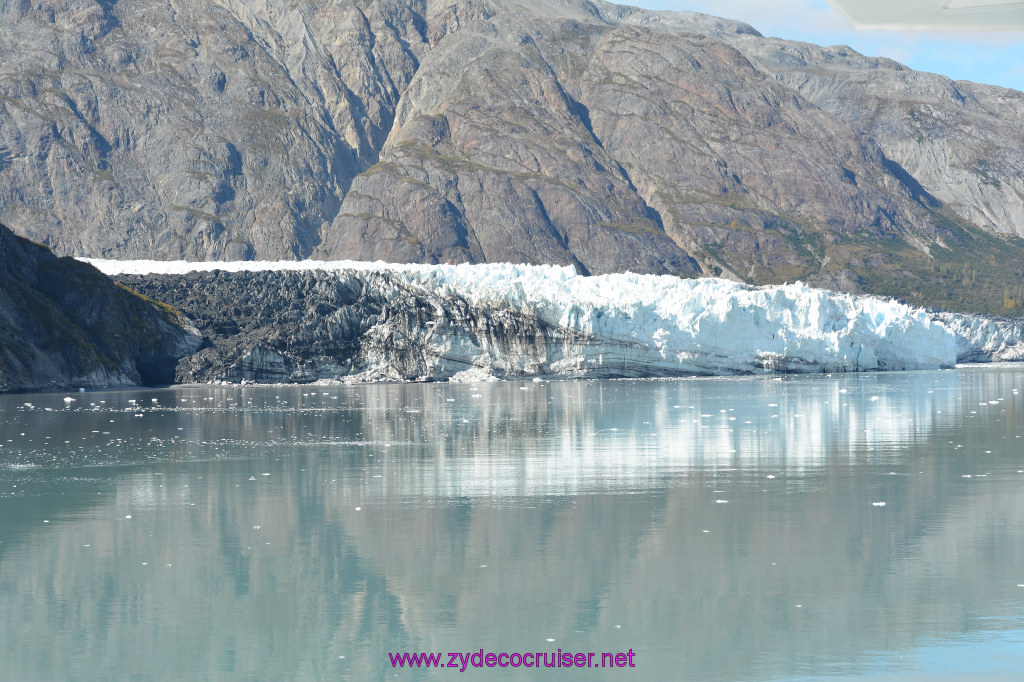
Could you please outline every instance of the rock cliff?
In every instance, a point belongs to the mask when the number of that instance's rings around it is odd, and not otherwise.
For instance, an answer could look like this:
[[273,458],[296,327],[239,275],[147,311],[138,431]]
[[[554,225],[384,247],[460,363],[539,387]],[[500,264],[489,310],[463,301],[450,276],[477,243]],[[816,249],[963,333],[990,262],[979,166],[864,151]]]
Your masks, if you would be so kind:
[[177,359],[197,351],[201,343],[200,335],[178,312],[120,287],[93,267],[70,258],[57,258],[46,248],[19,237],[0,224],[0,392],[6,391],[171,383]]

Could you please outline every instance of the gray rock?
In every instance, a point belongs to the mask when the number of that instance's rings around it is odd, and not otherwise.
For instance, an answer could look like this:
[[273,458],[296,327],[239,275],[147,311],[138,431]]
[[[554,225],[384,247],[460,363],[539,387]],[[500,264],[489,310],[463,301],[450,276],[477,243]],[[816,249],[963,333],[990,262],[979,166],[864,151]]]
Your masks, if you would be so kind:
[[1024,136],[1024,93],[999,87],[949,79],[945,76],[915,71],[889,59],[866,57],[847,47],[825,47],[775,39],[752,40],[746,37],[730,37],[729,41],[761,69],[823,109],[870,135],[889,159],[895,161],[937,199],[971,223],[993,233],[1024,236],[1024,152],[1020,143]]
[[314,13],[310,3],[260,2],[167,3],[145,0],[112,3],[89,0],[45,0],[39,3],[15,2],[0,6],[0,57],[8,74],[0,89],[0,216],[24,235],[46,243],[63,255],[207,259],[300,258],[309,254],[336,213],[353,175],[371,166],[391,124],[394,107],[417,62],[403,35],[419,21],[411,7],[396,7],[386,15],[348,3],[331,3]]
[[1014,312],[999,263],[1024,261],[1024,241],[1000,237],[1024,233],[1021,93],[916,73],[887,60],[870,60],[846,48],[826,48],[765,38],[744,24],[693,13],[654,12],[585,0],[462,0],[452,3],[388,0],[366,5],[346,1],[220,0],[213,2],[21,0],[0,7],[0,56],[8,75],[0,84],[0,219],[62,254],[126,258],[247,259],[348,258],[430,262],[514,262],[571,264],[587,274],[627,270],[685,275],[716,274],[757,284],[802,280],[844,290],[896,295],[916,303],[983,312]]
[[47,248],[18,237],[0,224],[0,392],[68,388],[171,383],[177,360],[198,350],[202,340],[197,330],[178,312],[117,285],[93,267],[70,258],[57,258]]

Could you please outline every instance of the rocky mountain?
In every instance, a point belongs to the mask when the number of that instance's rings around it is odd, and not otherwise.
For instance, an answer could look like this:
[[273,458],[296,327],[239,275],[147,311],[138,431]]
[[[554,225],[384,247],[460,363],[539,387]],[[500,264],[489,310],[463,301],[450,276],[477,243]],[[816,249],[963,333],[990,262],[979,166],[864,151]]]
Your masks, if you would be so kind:
[[198,350],[202,337],[179,313],[116,284],[93,267],[71,258],[58,258],[46,248],[19,237],[0,224],[0,391],[28,390],[164,383],[172,381],[177,360]]
[[206,3],[148,0],[17,0],[0,8],[0,216],[19,232],[66,254],[120,258],[265,259],[318,257],[407,262],[514,262],[571,264],[586,274],[628,270],[689,276],[713,274],[759,285],[801,279],[834,289],[896,295],[909,301],[960,310],[1013,313],[1024,303],[1024,171],[1022,93],[920,73],[843,48],[825,48],[763,37],[748,25],[698,14],[654,12],[587,0],[316,0],[216,0]]
[[1024,134],[1024,92],[965,81],[954,81],[939,75],[914,71],[888,59],[868,58],[846,47],[824,47],[775,39],[740,40],[732,41],[756,66],[790,87],[811,102],[870,135],[887,156],[918,181],[935,198],[964,219],[992,233],[1024,236],[1024,156],[1020,147]]

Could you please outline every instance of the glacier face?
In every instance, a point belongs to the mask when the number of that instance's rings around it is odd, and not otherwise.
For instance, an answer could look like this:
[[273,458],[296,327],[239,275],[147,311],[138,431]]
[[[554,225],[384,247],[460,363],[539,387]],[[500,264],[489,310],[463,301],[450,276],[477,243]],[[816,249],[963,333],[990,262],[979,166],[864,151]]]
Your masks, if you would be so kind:
[[[199,263],[88,260],[109,276],[135,275],[132,286],[163,276],[189,278],[219,270],[233,277],[259,277],[260,287],[277,277],[303,275],[305,284],[287,284],[312,296],[301,323],[309,339],[355,348],[343,363],[329,350],[312,359],[302,357],[301,335],[251,334],[221,361],[221,374],[204,378],[304,380],[356,378],[369,379],[445,379],[465,377],[672,376],[695,374],[895,370],[952,367],[959,360],[979,361],[1024,358],[1024,327],[1013,321],[926,311],[892,300],[833,293],[799,284],[753,287],[719,279],[691,279],[626,273],[583,277],[569,267],[502,264],[462,265],[407,265],[337,261]],[[388,300],[379,310],[353,308],[359,298]],[[341,303],[329,293],[332,285],[360,292]],[[360,324],[337,325],[344,316],[364,318]],[[166,301],[190,314],[187,299]],[[155,297],[172,295],[166,290],[144,290]],[[217,279],[206,279],[203,287],[217,286]]]

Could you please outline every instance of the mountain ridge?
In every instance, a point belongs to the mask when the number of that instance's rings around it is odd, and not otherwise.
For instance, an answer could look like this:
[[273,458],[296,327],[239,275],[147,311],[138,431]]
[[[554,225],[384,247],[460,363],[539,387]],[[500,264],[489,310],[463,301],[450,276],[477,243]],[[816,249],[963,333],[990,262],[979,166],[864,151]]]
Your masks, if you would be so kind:
[[[746,24],[695,13],[658,12],[581,0],[493,0],[288,3],[277,0],[220,0],[210,4],[49,0],[10,4],[0,17],[0,51],[11,72],[0,84],[0,218],[60,253],[98,257],[215,260],[319,257],[422,262],[515,262],[569,264],[593,274],[629,270],[687,276],[720,275],[756,285],[801,279],[831,289],[901,296],[915,304],[1013,315],[1024,295],[1000,267],[1024,261],[1024,154],[1014,143],[1024,131],[1023,94],[958,82],[838,47],[826,48],[765,37]],[[26,60],[28,46],[43,57]]]

